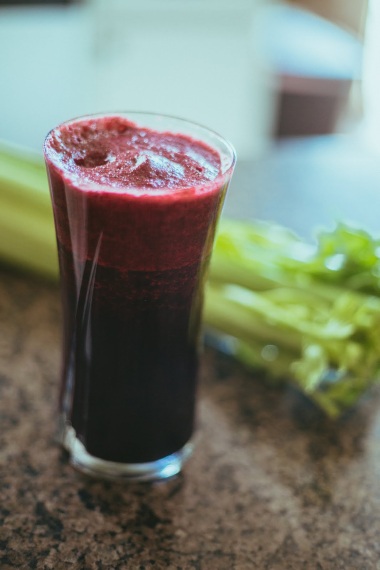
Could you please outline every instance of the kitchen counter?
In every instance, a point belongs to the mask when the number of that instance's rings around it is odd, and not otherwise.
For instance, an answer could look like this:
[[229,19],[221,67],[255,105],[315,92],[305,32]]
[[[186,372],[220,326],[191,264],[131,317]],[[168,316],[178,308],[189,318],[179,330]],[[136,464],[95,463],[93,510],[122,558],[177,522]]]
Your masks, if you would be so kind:
[[292,388],[268,386],[259,375],[250,373],[227,356],[207,347],[203,353],[200,383],[198,428],[195,451],[181,475],[166,482],[150,484],[123,484],[91,480],[69,467],[65,454],[54,441],[60,354],[60,329],[61,319],[58,286],[2,266],[0,270],[0,569],[7,570],[17,568],[62,570],[66,569],[199,570],[380,570],[380,389],[375,389],[364,398],[357,407],[336,423],[328,420]]

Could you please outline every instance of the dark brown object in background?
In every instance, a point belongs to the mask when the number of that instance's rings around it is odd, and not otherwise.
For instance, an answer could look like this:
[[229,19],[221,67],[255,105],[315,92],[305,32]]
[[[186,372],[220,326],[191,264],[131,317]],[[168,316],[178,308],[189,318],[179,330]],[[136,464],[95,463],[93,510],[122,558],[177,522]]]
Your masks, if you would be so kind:
[[344,80],[332,79],[283,76],[281,80],[278,99],[277,118],[275,125],[275,136],[279,138],[294,136],[302,136],[331,134],[336,130],[336,126],[348,103],[352,81],[348,79]]
[[265,48],[275,79],[275,93],[277,100],[277,111],[274,123],[273,136],[277,138],[313,135],[330,134],[337,131],[339,122],[347,109],[352,85],[361,81],[362,43],[353,35],[336,25],[306,10],[283,5],[269,9],[269,16],[266,21],[266,31]]

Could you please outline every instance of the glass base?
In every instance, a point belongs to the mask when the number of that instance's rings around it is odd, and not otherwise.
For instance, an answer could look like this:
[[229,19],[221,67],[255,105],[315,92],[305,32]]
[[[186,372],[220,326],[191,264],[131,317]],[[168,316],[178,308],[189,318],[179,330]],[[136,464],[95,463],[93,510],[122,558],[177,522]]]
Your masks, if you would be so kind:
[[180,450],[170,455],[152,462],[138,463],[122,463],[109,461],[97,458],[89,454],[82,443],[76,436],[75,430],[70,426],[66,425],[60,432],[59,439],[63,446],[70,453],[70,462],[73,467],[85,474],[94,477],[103,479],[125,481],[154,481],[163,480],[177,475],[181,470],[184,463],[192,453],[193,447],[193,443],[189,442]]

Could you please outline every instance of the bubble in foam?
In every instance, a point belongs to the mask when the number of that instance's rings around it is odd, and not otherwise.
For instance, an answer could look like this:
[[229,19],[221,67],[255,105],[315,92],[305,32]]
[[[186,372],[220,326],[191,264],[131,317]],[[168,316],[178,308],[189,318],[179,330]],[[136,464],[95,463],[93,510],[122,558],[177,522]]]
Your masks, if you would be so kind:
[[101,166],[112,162],[116,159],[112,154],[107,151],[99,150],[95,150],[93,151],[89,151],[82,155],[74,158],[74,162],[77,166],[87,168],[93,168]]

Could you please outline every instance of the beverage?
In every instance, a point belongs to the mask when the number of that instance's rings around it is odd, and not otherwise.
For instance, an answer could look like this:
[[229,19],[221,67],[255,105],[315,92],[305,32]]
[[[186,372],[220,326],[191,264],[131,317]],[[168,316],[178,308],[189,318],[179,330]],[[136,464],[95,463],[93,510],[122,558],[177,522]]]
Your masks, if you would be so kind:
[[108,476],[146,478],[166,476],[178,471],[188,451],[194,425],[200,327],[203,287],[217,221],[233,166],[233,151],[223,152],[204,141],[206,131],[196,126],[199,138],[172,131],[186,128],[187,122],[151,115],[127,116],[102,115],[73,120],[54,129],[46,138],[45,151],[56,227],[64,311],[63,368],[60,407],[63,419],[62,440],[71,453],[72,462],[85,471]]

